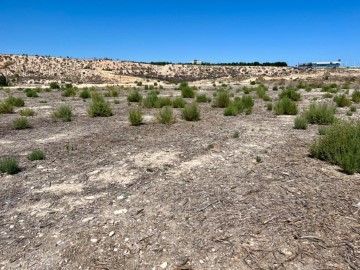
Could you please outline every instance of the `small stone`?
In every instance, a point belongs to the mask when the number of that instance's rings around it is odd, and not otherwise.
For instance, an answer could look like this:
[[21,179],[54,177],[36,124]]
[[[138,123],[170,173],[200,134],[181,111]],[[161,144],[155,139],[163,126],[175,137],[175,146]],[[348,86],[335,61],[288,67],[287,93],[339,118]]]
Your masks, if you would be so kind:
[[115,233],[116,232],[112,231],[109,233],[109,237],[112,237]]
[[203,264],[205,262],[203,260],[199,260],[200,264]]
[[12,229],[14,228],[14,225],[10,225],[9,228]]
[[114,211],[115,216],[116,215],[128,213],[126,212],[129,210],[125,209],[122,209]]
[[98,241],[98,239],[92,238],[90,241],[93,243],[97,243]]
[[94,217],[87,217],[89,218],[85,218],[81,221],[84,223],[88,222],[94,219]]
[[163,269],[165,269],[167,267],[168,263],[166,262],[163,263],[159,266]]

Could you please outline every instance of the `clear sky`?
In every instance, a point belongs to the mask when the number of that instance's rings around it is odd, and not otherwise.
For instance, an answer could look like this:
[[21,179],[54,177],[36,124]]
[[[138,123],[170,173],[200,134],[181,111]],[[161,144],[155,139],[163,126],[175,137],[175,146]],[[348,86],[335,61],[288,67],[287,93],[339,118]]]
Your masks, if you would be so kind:
[[100,58],[107,57],[120,60],[189,62],[195,59],[212,62],[267,61],[285,61],[292,65],[306,61],[333,61],[341,58],[344,63],[360,65],[360,0],[284,0],[262,1],[257,0],[243,1],[150,0],[116,1],[50,0],[26,1],[0,0],[0,53],[63,56],[82,58]]

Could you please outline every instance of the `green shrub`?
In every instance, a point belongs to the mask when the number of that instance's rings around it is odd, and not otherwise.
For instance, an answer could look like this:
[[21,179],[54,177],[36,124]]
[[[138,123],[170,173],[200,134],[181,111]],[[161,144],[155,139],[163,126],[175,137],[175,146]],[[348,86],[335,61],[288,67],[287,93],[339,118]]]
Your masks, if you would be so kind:
[[328,129],[328,126],[319,126],[318,131],[319,135],[325,135]]
[[142,124],[143,118],[142,113],[140,109],[134,109],[129,111],[129,115],[128,117],[129,121],[132,126],[138,126]]
[[200,119],[200,111],[196,103],[193,103],[189,105],[186,105],[182,111],[182,117],[187,121],[199,121]]
[[350,111],[352,112],[356,112],[357,108],[354,106],[350,106]]
[[297,106],[294,102],[292,102],[289,98],[285,97],[285,98],[280,99],[275,105],[274,109],[276,114],[279,115],[296,115],[298,111]]
[[25,92],[27,97],[31,97],[33,98],[38,97],[38,94],[36,90],[34,89],[27,88],[29,89],[25,89]]
[[323,98],[333,98],[333,94],[332,94],[328,92],[326,92],[323,96]]
[[53,115],[53,117],[57,119],[61,119],[64,122],[71,122],[72,120],[72,110],[70,106],[64,105],[55,110],[52,115]]
[[282,91],[279,95],[279,98],[282,99],[286,97],[291,100],[295,101],[299,101],[301,98],[301,97],[300,93],[296,92],[296,90],[292,88],[287,88],[287,89]]
[[359,90],[355,90],[352,94],[352,101],[356,103],[360,103],[360,92]]
[[156,102],[158,99],[158,93],[155,91],[150,91],[152,92],[148,93],[146,97],[143,101],[143,107],[148,108],[154,108],[156,106]]
[[109,117],[113,115],[111,108],[109,103],[105,101],[103,97],[97,92],[93,92],[92,95],[92,101],[89,107],[88,112],[89,116],[92,117]]
[[5,102],[15,107],[23,107],[25,104],[24,100],[21,98],[16,98],[12,96],[9,96],[6,100]]
[[88,88],[84,88],[80,93],[80,94],[79,96],[83,99],[87,99],[91,97],[90,90],[89,92]]
[[255,88],[256,90],[257,96],[262,99],[266,98],[264,97],[268,98],[270,97],[267,97],[266,92],[268,90],[264,85],[260,85]]
[[360,122],[355,123],[343,122],[341,121],[329,127],[324,135],[310,146],[310,154],[314,157],[340,166],[345,172],[349,174],[353,174],[360,171]]
[[354,114],[350,111],[347,111],[346,114],[348,116],[352,116]]
[[193,87],[187,86],[181,87],[180,85],[181,94],[183,98],[194,98],[195,94],[195,88]]
[[39,160],[44,160],[45,158],[45,153],[41,150],[37,149],[39,150],[35,150],[30,153],[27,157],[30,161]]
[[116,99],[114,100],[114,104],[120,104],[120,100]]
[[253,91],[253,88],[243,87],[243,90],[244,94],[251,94],[249,93]]
[[142,86],[142,82],[140,81],[138,82],[136,82],[137,87],[138,86]]
[[200,95],[197,95],[196,100],[198,103],[204,103],[208,102],[208,99],[206,95],[204,94]]
[[14,112],[13,106],[10,104],[5,102],[1,102],[3,103],[0,103],[0,114],[9,114]]
[[181,97],[178,97],[174,99],[172,103],[173,108],[184,108],[186,103],[185,102]]
[[274,85],[276,86],[273,86],[272,90],[274,91],[278,91],[278,86]]
[[27,118],[23,117],[22,117],[15,119],[12,123],[12,125],[13,129],[19,130],[32,128],[31,127],[31,126]]
[[160,123],[165,124],[171,124],[175,122],[175,117],[173,113],[173,111],[171,107],[165,106],[167,107],[162,108],[156,116],[157,119]]
[[0,160],[0,172],[10,174],[15,174],[21,171],[20,166],[19,168],[18,161],[14,158],[10,157],[8,158],[4,158]]
[[172,106],[172,101],[170,97],[160,97],[156,100],[155,105],[156,108],[161,108],[167,106]]
[[243,104],[245,109],[252,108],[254,106],[254,102],[253,98],[249,95],[244,95],[241,99],[242,104]]
[[20,110],[19,113],[21,116],[27,116],[25,117],[33,116],[35,115],[35,111],[29,108],[27,108]]
[[334,101],[337,105],[339,107],[346,107],[351,105],[351,101],[350,100],[345,94],[341,94],[341,95],[334,96],[333,101],[334,99]]
[[268,102],[270,103],[267,103],[267,110],[272,111],[273,107],[273,103],[272,102]]
[[107,86],[107,90],[108,88],[107,92],[104,93],[104,96],[107,97],[118,97],[119,95],[119,91],[113,86]]
[[251,85],[255,85],[257,83],[255,81],[251,81],[250,84]]
[[60,87],[58,83],[56,82],[51,82],[50,85],[50,89],[60,89]]
[[219,91],[217,94],[216,98],[214,102],[214,107],[222,108],[226,108],[230,103],[230,96],[228,92],[226,91]]
[[240,132],[239,131],[235,131],[232,136],[234,138],[239,138],[240,134]]
[[325,85],[323,86],[321,91],[323,92],[336,93],[338,92],[337,85],[335,84],[331,84],[329,85]]
[[224,116],[236,116],[238,113],[238,111],[236,103],[231,103],[228,105],[229,106],[225,108],[224,112]]
[[76,96],[76,89],[74,88],[65,88],[62,94],[62,96],[67,97],[72,97]]
[[142,98],[142,96],[138,90],[134,90],[134,92],[133,90],[131,94],[130,92],[130,94],[127,98],[128,102],[141,102]]
[[336,119],[335,115],[336,109],[332,106],[329,105],[325,103],[318,104],[314,103],[311,103],[309,109],[304,112],[304,116],[310,124],[316,124],[325,125],[334,123]]
[[307,119],[303,116],[297,116],[294,120],[294,128],[297,129],[305,129],[303,130],[307,129],[307,125],[308,125]]

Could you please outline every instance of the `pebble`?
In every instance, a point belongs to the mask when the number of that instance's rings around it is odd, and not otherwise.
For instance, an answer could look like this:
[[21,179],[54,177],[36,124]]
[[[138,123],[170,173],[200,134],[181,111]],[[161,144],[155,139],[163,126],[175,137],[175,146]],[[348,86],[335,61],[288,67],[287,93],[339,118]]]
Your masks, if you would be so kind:
[[159,266],[163,269],[165,269],[167,267],[168,263],[166,262],[163,263]]
[[109,233],[109,237],[112,237],[115,233],[116,232],[112,231]]
[[81,221],[84,223],[88,222],[94,219],[94,217],[87,217],[89,218],[85,218]]
[[115,216],[116,215],[128,213],[126,212],[129,210],[125,209],[122,209],[114,211]]
[[90,241],[93,243],[97,243],[98,241],[98,239],[92,238]]

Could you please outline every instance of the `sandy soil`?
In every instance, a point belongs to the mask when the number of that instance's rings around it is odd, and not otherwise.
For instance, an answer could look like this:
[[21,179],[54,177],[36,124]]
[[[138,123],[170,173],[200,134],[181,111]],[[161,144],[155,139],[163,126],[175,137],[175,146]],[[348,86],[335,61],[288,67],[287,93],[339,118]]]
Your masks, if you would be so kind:
[[[89,101],[84,102],[79,98],[63,98],[60,92],[42,92],[38,98],[26,98],[23,92],[14,90],[13,95],[25,98],[26,106],[34,109],[38,114],[30,119],[33,129],[16,131],[11,129],[11,122],[18,114],[0,115],[0,157],[9,156],[19,157],[22,172],[12,176],[1,173],[0,207],[0,269],[295,269],[360,269],[360,219],[359,215],[360,181],[358,174],[350,176],[341,172],[338,167],[308,157],[308,146],[318,135],[318,127],[314,125],[305,130],[293,130],[294,116],[277,116],[266,108],[266,102],[256,98],[253,114],[233,117],[223,117],[223,109],[212,108],[210,104],[201,104],[201,120],[197,122],[186,122],[179,117],[180,111],[176,108],[177,122],[169,127],[156,123],[153,116],[158,109],[142,109],[147,119],[145,126],[135,127],[128,125],[127,112],[134,105],[128,106],[124,92],[119,98],[120,104],[113,104],[114,98],[106,98],[111,102],[114,116],[107,118],[89,118],[86,112]],[[51,120],[51,111],[63,104],[68,104],[74,109],[75,117],[70,124]],[[306,108],[313,98],[323,96],[319,91],[307,92],[300,90],[304,100],[298,102],[300,108]],[[46,160],[30,162],[26,157],[28,153],[37,148],[45,150]],[[178,90],[166,88],[161,95],[179,95]],[[202,87],[202,91],[212,96],[213,88]],[[269,90],[269,95],[276,100],[278,92]],[[348,118],[344,110],[338,110],[339,117]],[[6,99],[6,91],[0,91],[0,100]],[[239,131],[239,138],[233,138],[234,131]],[[350,118],[359,119],[358,111]],[[263,162],[255,162],[258,155]]]

